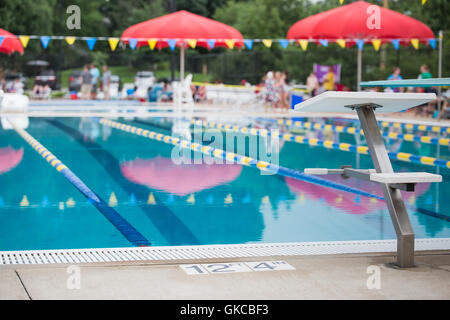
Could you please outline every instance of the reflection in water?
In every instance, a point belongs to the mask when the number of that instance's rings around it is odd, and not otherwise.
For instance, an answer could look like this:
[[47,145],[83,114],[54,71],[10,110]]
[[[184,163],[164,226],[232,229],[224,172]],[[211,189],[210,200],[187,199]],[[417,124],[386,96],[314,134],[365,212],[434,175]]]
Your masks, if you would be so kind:
[[19,150],[15,150],[10,146],[9,146],[5,148],[0,148],[0,174],[4,173],[9,171],[18,165],[21,161],[23,157],[23,148],[17,149]]
[[123,162],[121,165],[122,174],[129,180],[135,183],[147,186],[148,187],[161,190],[178,195],[186,195],[233,181],[238,177],[242,169],[242,165],[215,164],[209,165],[205,164],[177,165],[172,162],[170,158],[158,157],[149,160],[137,158],[135,160]]

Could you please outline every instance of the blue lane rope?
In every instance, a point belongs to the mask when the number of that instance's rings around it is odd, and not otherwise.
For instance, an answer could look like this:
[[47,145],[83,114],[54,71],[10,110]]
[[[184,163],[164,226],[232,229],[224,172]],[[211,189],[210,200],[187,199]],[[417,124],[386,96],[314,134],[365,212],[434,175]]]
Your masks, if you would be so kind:
[[305,174],[296,170],[283,167],[271,164],[265,161],[257,160],[250,157],[244,156],[208,146],[204,146],[200,144],[177,138],[137,127],[106,119],[92,118],[103,125],[118,129],[129,133],[160,141],[165,143],[179,146],[183,148],[190,149],[194,151],[201,152],[209,156],[223,159],[258,169],[262,171],[274,172],[280,175],[308,182],[315,184],[332,188],[355,194],[383,200],[383,197],[341,184],[317,177]]
[[17,127],[11,122],[16,132],[52,166],[59,172],[73,185],[113,224],[129,242],[136,246],[149,246],[152,244],[125,219],[115,210],[112,208],[103,200],[98,196],[84,183],[66,166],[47,149],[29,134],[24,130]]

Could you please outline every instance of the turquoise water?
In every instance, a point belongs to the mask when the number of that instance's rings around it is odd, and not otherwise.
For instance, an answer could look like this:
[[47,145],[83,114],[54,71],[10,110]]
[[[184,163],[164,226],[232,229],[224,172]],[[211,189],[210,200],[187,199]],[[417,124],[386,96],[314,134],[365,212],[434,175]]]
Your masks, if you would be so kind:
[[[383,201],[277,175],[261,175],[258,170],[240,165],[174,165],[170,159],[173,146],[100,125],[88,118],[52,119],[33,118],[27,131],[72,170],[85,184],[110,205],[154,246],[246,243],[394,239],[395,233],[387,210]],[[49,164],[14,131],[0,129],[0,250],[124,247],[132,245],[122,233],[69,182]],[[419,186],[415,193],[405,193],[404,197],[417,238],[450,237],[450,169],[393,161],[394,171],[426,171],[443,175],[444,183]],[[372,168],[369,156],[288,142],[281,145],[280,165],[299,170],[308,167],[338,167],[344,164],[362,168]],[[400,151],[437,157],[438,147],[410,142],[387,141],[390,149],[396,152]],[[334,181],[371,193],[383,195],[376,185],[333,177]],[[121,120],[129,124],[170,135],[169,122],[157,124]],[[355,143],[355,138],[347,133],[328,137],[343,142]],[[450,159],[449,148],[440,146],[439,159]],[[305,132],[309,136],[318,136],[313,132]]]

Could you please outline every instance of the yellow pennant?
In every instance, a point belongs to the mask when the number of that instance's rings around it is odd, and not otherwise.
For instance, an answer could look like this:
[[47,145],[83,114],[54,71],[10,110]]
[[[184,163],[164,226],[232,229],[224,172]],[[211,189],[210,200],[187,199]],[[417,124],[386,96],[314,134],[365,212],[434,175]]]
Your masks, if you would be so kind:
[[303,51],[306,51],[308,46],[309,42],[308,40],[302,39],[303,40],[298,40],[298,42]]
[[30,37],[28,36],[21,36],[23,35],[19,36],[20,41],[24,49],[25,48],[26,48],[28,44]]
[[422,0],[422,5],[424,5],[427,1],[428,0]]
[[346,41],[343,39],[337,39],[336,42],[340,47],[345,48],[346,46]]
[[76,38],[74,37],[65,37],[65,41],[70,45],[73,45],[74,41],[75,43]]
[[411,43],[416,50],[419,49],[419,39],[411,39]]
[[197,41],[198,40],[192,39],[188,39],[187,42],[190,47],[194,49],[196,47]]
[[229,49],[233,49],[234,47],[235,41],[232,39],[229,39],[225,40],[225,43]]
[[381,40],[379,39],[374,39],[371,41],[373,46],[376,52],[377,51],[378,51],[381,45]]
[[147,204],[151,204],[152,205],[156,204],[156,203],[153,193],[150,193],[147,201]]
[[195,199],[194,194],[191,194],[186,201],[187,201],[187,203],[193,204],[195,203]]
[[345,0],[339,0],[339,3],[342,5],[344,1]]
[[29,202],[26,195],[24,195],[20,203],[21,208],[22,207],[29,206]]
[[272,44],[272,40],[270,39],[263,39],[262,42],[266,47],[270,48]]
[[342,195],[339,195],[338,198],[335,199],[336,204],[338,204],[342,203],[343,199]]
[[109,199],[108,205],[111,207],[117,206],[117,202],[118,204],[116,196],[114,192],[112,192]]
[[112,51],[116,51],[115,50],[119,42],[119,38],[108,38],[108,42]]
[[148,44],[151,50],[155,50],[154,49],[157,43],[157,39],[148,39]]
[[76,203],[75,202],[71,196],[66,202],[66,206],[69,208],[74,207]]
[[261,201],[262,201],[263,204],[268,204],[270,199],[269,198],[267,195],[263,197]]
[[225,199],[224,198],[224,203],[227,204],[231,204],[233,201],[231,193],[230,195],[229,193]]

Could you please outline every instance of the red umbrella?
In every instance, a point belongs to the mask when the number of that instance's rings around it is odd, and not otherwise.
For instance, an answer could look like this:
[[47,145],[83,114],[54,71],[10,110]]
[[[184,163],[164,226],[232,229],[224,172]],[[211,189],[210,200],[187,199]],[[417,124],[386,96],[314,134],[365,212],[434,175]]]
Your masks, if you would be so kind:
[[158,39],[157,48],[163,48],[169,46],[168,40],[176,40],[176,45],[181,48],[180,66],[181,80],[184,75],[184,49],[187,45],[187,40],[196,40],[196,46],[209,47],[208,40],[215,40],[214,46],[220,46],[225,47],[229,45],[229,40],[233,40],[235,46],[239,47],[243,45],[243,38],[241,33],[234,28],[220,22],[182,10],[177,12],[139,23],[128,28],[122,33],[122,38],[126,43],[130,39],[138,39],[136,46],[143,46],[148,45],[147,39]]
[[[322,39],[331,40],[346,39],[346,46],[351,46],[356,44],[356,40],[364,40],[364,42],[370,42],[375,39],[380,39],[383,44],[392,40],[399,40],[401,44],[406,45],[413,39],[417,39],[424,43],[435,37],[430,28],[421,22],[410,17],[391,10],[368,3],[364,1],[359,1],[311,16],[296,22],[289,30],[287,34],[287,39],[300,39],[317,40]],[[358,49],[358,88],[361,81],[361,51]]]
[[0,52],[5,53],[9,55],[16,51],[20,53],[21,54],[23,54],[23,48],[18,38],[9,32],[3,29],[0,29],[0,38],[3,38],[3,41],[1,41],[0,50]]
[[0,148],[0,174],[4,173],[9,171],[18,165],[21,161],[23,157],[23,149],[21,148],[17,150],[15,150],[11,147],[10,146],[5,148]]

